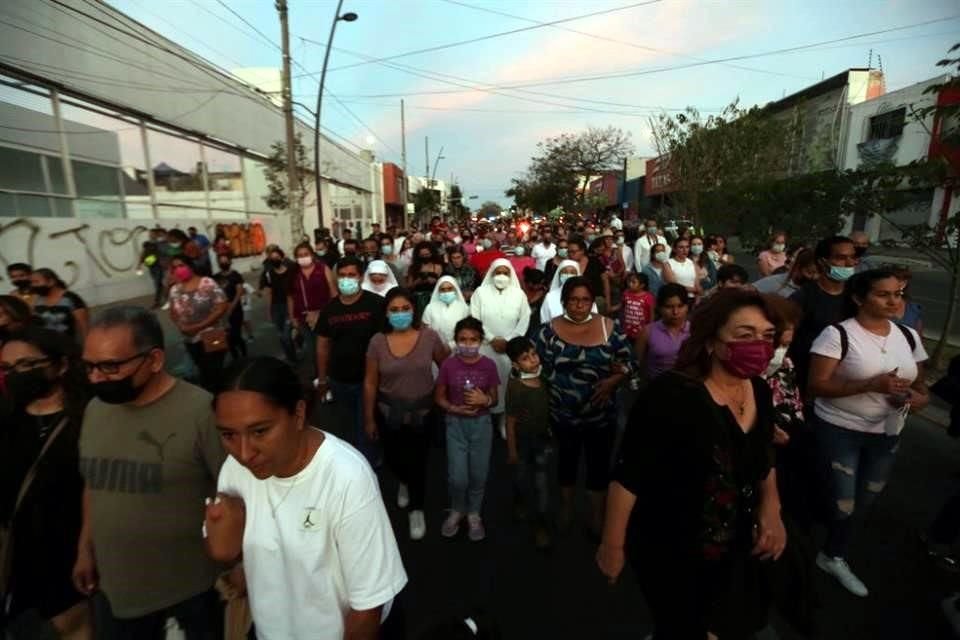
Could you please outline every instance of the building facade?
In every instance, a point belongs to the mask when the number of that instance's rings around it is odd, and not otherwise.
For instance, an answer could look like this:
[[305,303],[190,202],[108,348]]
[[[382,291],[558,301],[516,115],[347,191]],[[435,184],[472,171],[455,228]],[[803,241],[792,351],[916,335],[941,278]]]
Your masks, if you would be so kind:
[[[151,285],[135,271],[142,241],[152,226],[204,228],[211,239],[220,224],[248,251],[255,245],[243,242],[244,234],[289,248],[294,243],[289,216],[268,206],[269,187],[264,171],[273,144],[284,139],[284,115],[272,98],[104,3],[64,0],[63,6],[26,0],[9,0],[0,5],[0,266],[21,261],[54,269],[93,305],[145,294]],[[369,159],[321,136],[320,193],[328,226],[331,216],[363,221],[372,218],[374,185]],[[304,230],[319,227],[316,211],[317,189],[313,185],[305,198]],[[313,130],[298,120],[295,126],[312,158]],[[241,268],[258,260],[239,256]]]

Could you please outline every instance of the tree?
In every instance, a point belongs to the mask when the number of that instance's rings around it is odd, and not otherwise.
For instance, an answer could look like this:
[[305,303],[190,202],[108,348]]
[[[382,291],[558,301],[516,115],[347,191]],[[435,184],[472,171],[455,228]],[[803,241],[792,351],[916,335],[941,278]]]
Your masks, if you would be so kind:
[[423,217],[427,213],[432,213],[439,210],[440,200],[440,196],[438,190],[429,189],[425,187],[421,187],[414,195],[413,201],[416,213],[418,218]]
[[537,146],[538,152],[533,158],[525,174],[512,180],[513,184],[504,194],[513,199],[518,207],[544,211],[560,207],[568,210],[585,206],[590,179],[601,176],[603,172],[619,168],[625,158],[633,154],[634,150],[629,133],[615,127],[591,128],[579,134],[564,134],[541,141]]
[[[663,161],[668,180],[677,190],[675,198],[697,225],[729,226],[729,220],[722,219],[736,214],[736,209],[727,208],[719,210],[714,207],[724,202],[728,207],[738,200],[733,194],[737,193],[748,201],[763,196],[762,190],[772,181],[785,176],[788,158],[784,151],[793,133],[792,124],[783,118],[773,117],[757,106],[745,111],[739,105],[739,100],[735,100],[719,114],[704,118],[693,106],[675,115],[662,114],[651,120],[653,139],[656,148]],[[720,196],[720,201],[708,207],[703,201],[709,192]],[[768,220],[750,218],[762,227]]]
[[477,214],[480,218],[495,218],[500,216],[503,210],[501,206],[497,203],[492,201],[484,201],[479,208]]
[[263,198],[269,208],[281,212],[290,213],[292,236],[297,243],[305,234],[303,219],[306,198],[316,180],[307,150],[303,145],[301,133],[295,135],[295,154],[297,165],[296,182],[296,190],[292,197],[287,193],[288,189],[286,143],[281,141],[274,142],[271,146],[263,171],[267,184],[269,194]]

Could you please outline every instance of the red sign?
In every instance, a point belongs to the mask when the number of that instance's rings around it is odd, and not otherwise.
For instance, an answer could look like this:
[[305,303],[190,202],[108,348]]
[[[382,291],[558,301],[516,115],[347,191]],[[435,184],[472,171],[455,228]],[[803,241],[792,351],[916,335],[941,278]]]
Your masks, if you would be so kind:
[[651,159],[646,161],[646,174],[644,180],[644,195],[658,195],[673,192],[677,190],[673,183],[672,176],[669,171],[668,159],[665,155],[657,158]]

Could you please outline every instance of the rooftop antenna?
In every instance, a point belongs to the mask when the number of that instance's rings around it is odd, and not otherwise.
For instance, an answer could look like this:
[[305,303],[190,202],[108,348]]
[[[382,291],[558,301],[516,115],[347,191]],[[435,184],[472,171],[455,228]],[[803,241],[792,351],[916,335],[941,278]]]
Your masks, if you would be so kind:
[[878,57],[878,64],[879,70],[882,74],[883,73],[883,69],[882,58],[878,53],[877,59]]
[[872,62],[873,52],[872,48],[870,49],[869,50],[868,59],[868,63],[867,68],[870,69],[872,68]]

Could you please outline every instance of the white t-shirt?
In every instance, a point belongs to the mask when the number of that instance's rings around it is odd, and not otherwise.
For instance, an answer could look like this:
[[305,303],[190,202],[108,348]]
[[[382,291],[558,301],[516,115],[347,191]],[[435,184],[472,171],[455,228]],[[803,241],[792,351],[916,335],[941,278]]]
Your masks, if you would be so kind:
[[539,243],[534,246],[531,252],[531,257],[535,258],[536,268],[544,272],[547,261],[555,257],[557,252],[557,245],[551,241],[550,247],[546,247],[543,243]]
[[258,637],[263,640],[341,640],[344,632],[344,616],[351,610],[366,610],[390,603],[408,581],[376,478],[363,456],[345,442],[325,432],[325,439],[308,465],[296,477],[259,480],[231,456],[226,459],[219,476],[218,491],[243,498],[247,510],[243,543],[243,560],[252,614]]
[[689,258],[685,259],[683,263],[679,262],[673,258],[669,258],[668,261],[678,284],[687,287],[694,287],[696,282],[697,277],[695,263]]
[[[888,336],[882,337],[865,330],[854,317],[840,323],[846,331],[848,338],[848,351],[841,361],[841,346],[840,333],[832,326],[826,327],[814,342],[811,348],[810,353],[840,360],[834,374],[840,380],[863,380],[897,369],[896,376],[914,381],[918,374],[917,363],[929,359],[921,340],[913,329],[907,328],[915,339],[916,348],[911,352],[910,346],[901,330],[891,322]],[[815,412],[818,417],[833,425],[861,432],[884,433],[884,421],[898,409],[888,403],[886,394],[870,392],[845,397],[829,398],[815,398]]]

